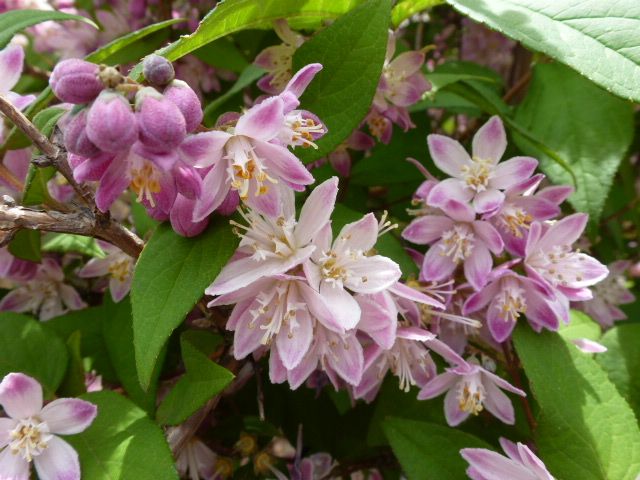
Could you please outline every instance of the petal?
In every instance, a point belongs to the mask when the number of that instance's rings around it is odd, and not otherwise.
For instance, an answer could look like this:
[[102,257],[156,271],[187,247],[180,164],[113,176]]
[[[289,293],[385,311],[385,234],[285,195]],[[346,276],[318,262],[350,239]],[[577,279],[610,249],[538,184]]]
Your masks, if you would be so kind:
[[80,433],[90,426],[97,414],[97,408],[94,404],[80,399],[72,398],[60,398],[46,405],[41,411],[40,416],[48,425],[51,433],[58,434],[67,435]]
[[327,355],[325,358],[329,366],[333,368],[339,376],[349,384],[355,386],[359,384],[362,378],[364,367],[364,357],[362,347],[354,334],[341,339],[338,336],[333,342],[335,345],[332,350],[332,354]]
[[59,288],[60,288],[60,296],[62,300],[67,307],[72,310],[79,310],[83,308],[87,307],[87,305],[82,299],[79,294],[74,288],[69,285],[61,284]]
[[482,309],[498,294],[499,288],[499,281],[494,281],[486,286],[481,290],[472,294],[472,295],[468,297],[464,304],[462,311],[463,315],[468,315]]
[[436,282],[448,279],[456,268],[456,264],[452,261],[451,257],[442,254],[444,250],[439,247],[443,244],[439,241],[430,248],[425,255],[422,267],[421,274],[422,279],[426,281],[436,281]]
[[396,341],[397,322],[398,311],[392,298],[388,293],[382,292],[371,295],[358,295],[356,298],[361,309],[361,316],[360,321],[357,326],[359,330],[366,333],[379,345],[385,349],[390,349]]
[[434,186],[430,190],[426,201],[428,205],[435,207],[439,207],[452,200],[465,204],[470,201],[473,196],[473,190],[466,188],[466,183],[458,178],[450,178],[439,182]]
[[110,279],[109,286],[110,293],[113,301],[117,303],[121,301],[129,292],[131,288],[132,280],[132,276],[129,276],[124,282],[114,278]]
[[479,193],[475,197],[472,203],[477,214],[489,214],[497,212],[503,204],[505,199],[505,194],[495,189],[490,189]]
[[469,417],[469,413],[460,409],[456,385],[452,388],[450,388],[445,396],[444,403],[445,418],[449,426],[454,427],[461,423]]
[[495,452],[485,449],[481,449],[467,448],[460,451],[461,455],[470,464],[477,475],[484,480],[534,480],[537,478],[523,466],[516,462]]
[[[86,159],[73,168],[73,175],[75,180],[79,182],[94,181],[98,181],[105,173],[114,159],[114,154],[101,153],[93,157]],[[73,154],[69,154],[69,159],[71,164],[73,157],[83,158]]]
[[492,188],[501,189],[507,189],[530,177],[535,170],[538,164],[537,160],[531,157],[514,157],[514,158],[498,164],[495,169],[489,183]]
[[296,156],[284,147],[257,140],[252,142],[255,148],[256,154],[260,157],[271,172],[275,173],[277,177],[293,184],[300,185],[307,185],[311,184],[315,181],[313,176]]
[[80,466],[77,453],[68,443],[58,437],[54,436],[49,440],[48,447],[40,455],[34,458],[34,464],[40,480],[80,480],[81,477]]
[[348,224],[344,226],[336,237],[334,244],[334,251],[339,255],[344,254],[348,251],[359,250],[366,252],[373,248],[378,239],[378,222],[373,213],[369,213],[359,220]]
[[503,124],[499,116],[492,116],[477,132],[473,137],[472,146],[473,157],[481,160],[490,161],[495,165],[500,159],[506,150],[507,140]]
[[445,372],[435,377],[422,387],[418,395],[418,400],[425,400],[435,398],[453,387],[459,377],[455,374],[450,372]]
[[402,233],[404,239],[416,244],[430,244],[441,238],[443,233],[453,227],[453,220],[447,217],[436,215],[427,215],[415,219],[406,227]]
[[299,98],[316,75],[324,67],[318,63],[312,63],[314,64],[309,64],[303,67],[294,75],[285,88],[284,91],[292,93],[295,97]]
[[18,45],[10,45],[0,51],[0,93],[5,94],[11,90],[17,83],[22,73],[24,57],[24,52],[22,47]]
[[504,247],[503,241],[499,233],[493,225],[485,221],[474,221],[473,226],[474,232],[488,249],[495,254],[498,255],[503,251]]
[[495,385],[495,386],[513,393],[526,398],[526,393],[523,391],[515,387],[505,380],[497,375],[490,372],[486,370],[482,369],[483,383],[485,387],[490,383]]
[[577,348],[584,353],[602,353],[607,351],[607,347],[599,343],[589,339],[585,338],[579,338],[571,340],[577,347]]
[[90,278],[102,276],[108,274],[113,259],[105,258],[93,258],[83,267],[76,274],[81,278]]
[[566,217],[553,224],[549,229],[542,237],[536,247],[544,252],[551,251],[554,246],[563,245],[571,245],[580,237],[586,226],[588,219],[588,215],[581,213],[577,213]]
[[560,214],[561,210],[559,206],[552,202],[543,198],[536,196],[530,196],[528,197],[522,197],[517,200],[517,205],[523,207],[526,212],[536,220],[540,221],[554,218]]
[[336,286],[326,282],[322,282],[320,286],[320,294],[324,299],[327,305],[331,311],[337,323],[345,330],[349,330],[355,327],[360,320],[361,314],[361,310],[359,305],[352,295],[343,288]]
[[33,304],[35,299],[33,293],[28,291],[24,288],[19,288],[10,292],[0,300],[0,311],[25,312],[31,310]]
[[130,178],[128,168],[128,163],[125,154],[120,154],[114,158],[101,178],[96,194],[96,206],[103,212],[108,211],[113,202],[119,197],[130,184]]
[[496,342],[502,343],[509,337],[515,326],[515,322],[510,319],[511,318],[501,316],[502,308],[498,303],[496,298],[490,305],[487,314],[487,320],[489,331]]
[[260,192],[257,182],[253,181],[250,188],[248,198],[246,198],[245,203],[250,207],[263,215],[273,218],[279,217],[282,213],[282,194],[283,190],[286,191],[287,187],[282,185],[275,185],[267,188],[266,192]]
[[473,208],[469,205],[465,203],[455,200],[448,200],[448,201],[438,206],[440,207],[446,215],[450,217],[457,222],[462,222],[467,223],[472,222],[475,218],[475,212]]
[[306,283],[298,282],[297,284],[300,295],[302,296],[311,314],[328,329],[341,334],[345,332],[345,326],[338,321],[322,296],[318,292],[307,285]]
[[485,390],[486,396],[483,402],[486,409],[497,418],[506,424],[513,425],[515,422],[515,418],[513,406],[510,399],[492,382],[485,382],[483,383]]
[[379,255],[369,257],[365,257],[360,260],[349,262],[348,268],[353,276],[345,281],[345,285],[354,292],[369,294],[378,292],[386,289],[393,285],[400,279],[401,273],[399,265],[390,259]]
[[432,158],[436,166],[442,171],[455,178],[461,178],[463,167],[467,166],[471,164],[471,160],[468,154],[460,143],[446,136],[435,134],[430,134],[427,138],[428,147]]
[[11,373],[6,375],[0,384],[0,403],[9,417],[19,419],[37,415],[42,408],[43,402],[43,394],[41,385],[33,378],[21,373]]
[[16,420],[9,418],[0,418],[0,450],[4,448],[12,439],[10,432],[14,429],[17,424]]
[[[235,330],[233,348],[233,354],[235,358],[239,360],[244,358],[258,349],[262,346],[261,342],[265,334],[265,330],[260,328],[260,324],[268,322],[262,314],[254,319],[250,309],[244,310],[244,314],[238,319]],[[258,306],[255,301],[251,306],[256,307]]]
[[230,187],[228,180],[226,168],[228,164],[224,161],[219,161],[205,176],[203,180],[201,197],[197,200],[194,208],[192,222],[198,222],[203,220],[208,216],[217,208],[221,205],[229,193]]
[[536,194],[537,197],[545,199],[553,203],[558,205],[565,201],[574,191],[574,189],[572,186],[564,185],[560,185],[554,186],[547,187],[543,189]]
[[303,310],[299,310],[295,318],[295,326],[292,318],[289,318],[288,324],[283,324],[279,332],[276,337],[276,346],[280,358],[285,368],[289,370],[298,366],[302,359],[309,349],[313,338],[313,324],[308,311]]
[[20,455],[14,454],[9,448],[5,448],[0,454],[0,480],[29,480],[30,476],[30,464]]
[[444,309],[444,305],[438,301],[413,288],[399,282],[397,282],[389,288],[389,291],[397,296],[411,301],[428,305],[440,309]]
[[224,146],[231,137],[228,133],[220,131],[212,131],[189,135],[182,143],[179,148],[183,160],[195,167],[207,167],[215,164],[219,162],[224,152]]
[[338,190],[338,179],[333,177],[318,186],[313,190],[304,204],[301,210],[298,223],[295,228],[295,236],[298,245],[302,246],[309,243],[329,220],[334,208]]
[[239,118],[235,128],[235,134],[266,141],[273,139],[277,135],[284,125],[284,105],[283,100],[279,97],[270,97],[250,109]]
[[409,51],[402,53],[389,63],[388,69],[394,72],[397,72],[401,78],[405,78],[419,71],[425,59],[425,54],[420,51]]
[[482,244],[476,243],[470,255],[464,262],[464,270],[466,278],[475,290],[480,290],[487,282],[492,267],[493,261],[489,250]]

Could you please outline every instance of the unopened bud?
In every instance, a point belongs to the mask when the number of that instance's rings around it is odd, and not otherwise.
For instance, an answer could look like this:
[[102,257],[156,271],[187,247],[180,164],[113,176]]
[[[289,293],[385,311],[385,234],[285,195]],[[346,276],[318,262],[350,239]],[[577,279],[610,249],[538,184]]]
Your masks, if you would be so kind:
[[78,59],[68,59],[60,62],[56,65],[49,80],[51,88],[57,97],[64,102],[76,104],[82,104],[90,102],[98,96],[104,87],[98,76],[99,72],[99,66],[95,64]]
[[197,95],[186,82],[179,80],[173,80],[164,91],[164,96],[176,105],[182,113],[186,122],[186,128],[187,132],[192,132],[201,124],[203,117],[203,112],[200,101]]
[[170,215],[170,219],[172,227],[177,233],[185,237],[190,237],[197,236],[205,230],[209,223],[209,219],[208,217],[198,222],[193,222],[192,218],[196,200],[190,199],[180,194],[178,194],[171,209]]
[[68,152],[85,157],[90,157],[96,155],[100,150],[91,141],[88,137],[86,132],[87,116],[87,109],[84,109],[74,115],[71,113],[67,114],[68,120],[63,128],[64,144]]
[[171,82],[175,77],[175,73],[174,68],[171,62],[165,58],[156,54],[146,56],[143,62],[143,73],[146,81],[155,86],[164,86]]
[[122,95],[110,90],[104,90],[94,102],[90,108],[87,118],[86,132],[90,140],[103,151],[116,153],[128,149],[138,139],[138,128],[136,118],[128,102]]
[[151,151],[158,152],[170,152],[179,146],[186,136],[186,122],[181,110],[171,101],[151,87],[145,87],[136,94],[136,107],[141,143]]

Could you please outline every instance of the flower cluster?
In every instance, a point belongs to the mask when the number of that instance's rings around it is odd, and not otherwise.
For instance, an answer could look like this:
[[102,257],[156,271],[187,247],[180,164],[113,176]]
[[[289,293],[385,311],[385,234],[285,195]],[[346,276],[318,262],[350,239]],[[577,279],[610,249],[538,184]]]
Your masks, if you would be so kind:
[[25,480],[30,477],[30,466],[32,461],[40,479],[58,479],[81,480],[80,465],[76,451],[57,435],[72,435],[82,432],[90,426],[97,414],[97,407],[90,402],[73,398],[59,398],[43,407],[43,393],[41,385],[33,378],[21,373],[9,373],[0,384],[0,404],[8,417],[0,419],[0,478]]

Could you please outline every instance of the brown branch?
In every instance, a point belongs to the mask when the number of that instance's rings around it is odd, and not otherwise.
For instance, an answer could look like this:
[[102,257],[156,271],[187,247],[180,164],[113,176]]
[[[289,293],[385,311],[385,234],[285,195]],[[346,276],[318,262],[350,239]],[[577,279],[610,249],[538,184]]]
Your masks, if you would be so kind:
[[[515,352],[513,351],[509,341],[506,341],[501,344],[506,360],[506,367],[516,387],[522,390],[524,390],[522,381],[519,370],[519,360]],[[527,397],[523,397],[519,396],[524,409],[527,422],[532,433],[536,430],[537,424]]]
[[52,144],[46,136],[39,131],[31,121],[6,98],[0,94],[0,111],[10,120],[28,137],[32,140],[32,141],[43,154],[52,159],[57,157],[61,151],[56,146]]

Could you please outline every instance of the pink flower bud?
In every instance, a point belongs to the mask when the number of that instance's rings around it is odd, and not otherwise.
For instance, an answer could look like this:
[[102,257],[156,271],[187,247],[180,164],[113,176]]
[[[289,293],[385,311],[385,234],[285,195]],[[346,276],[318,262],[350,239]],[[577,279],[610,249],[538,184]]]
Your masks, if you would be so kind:
[[98,96],[104,87],[98,77],[99,69],[98,65],[78,59],[68,59],[60,62],[56,65],[49,80],[51,88],[57,97],[64,102],[76,104],[81,104],[90,102]]
[[215,211],[215,212],[225,216],[229,216],[235,213],[240,203],[240,198],[238,192],[235,190],[230,190],[226,197],[220,205]]
[[170,61],[163,57],[155,54],[152,54],[144,58],[143,65],[143,73],[146,80],[151,84],[157,86],[164,86],[171,82],[175,77],[175,73],[174,68]]
[[146,87],[138,92],[136,96],[136,109],[141,143],[151,151],[156,152],[168,152],[177,148],[186,136],[186,122],[181,110],[171,101],[151,87]]
[[174,179],[175,179],[178,192],[189,199],[195,199],[200,198],[202,191],[202,178],[195,168],[189,166],[182,162],[177,162],[173,168]]
[[182,195],[178,194],[170,213],[170,219],[172,227],[178,234],[187,237],[192,237],[197,235],[204,231],[208,225],[209,221],[209,216],[200,222],[192,222],[192,216],[196,201],[187,198]]
[[183,81],[174,79],[164,91],[164,96],[176,105],[182,113],[185,119],[187,132],[192,132],[199,126],[203,118],[203,112],[200,101],[197,95],[189,85]]
[[138,139],[138,127],[136,118],[127,100],[121,95],[111,90],[104,90],[94,102],[90,108],[87,118],[86,132],[90,140],[103,151],[110,152],[119,152],[127,149]]
[[64,139],[64,144],[67,150],[71,153],[86,157],[91,157],[101,152],[89,139],[86,132],[87,114],[87,109],[84,109],[75,114],[70,113],[66,115],[68,121],[63,129]]

